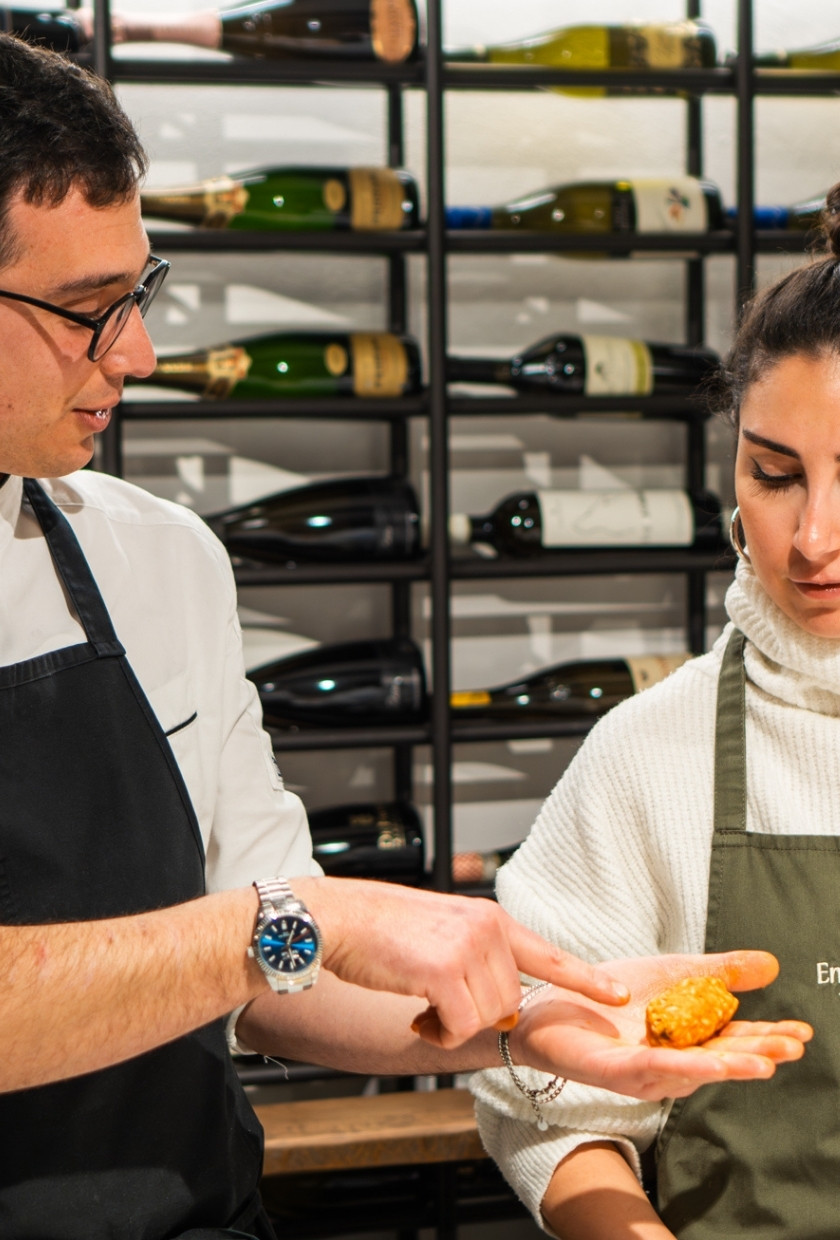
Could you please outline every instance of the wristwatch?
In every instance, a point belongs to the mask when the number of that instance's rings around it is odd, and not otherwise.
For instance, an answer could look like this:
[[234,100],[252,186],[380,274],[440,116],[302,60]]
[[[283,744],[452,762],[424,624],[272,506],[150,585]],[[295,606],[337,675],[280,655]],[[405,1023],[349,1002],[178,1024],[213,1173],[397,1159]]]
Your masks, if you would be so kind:
[[272,989],[280,993],[294,993],[310,988],[317,978],[323,954],[321,935],[315,920],[302,902],[297,898],[284,878],[271,878],[253,883],[260,898],[260,907],[248,956],[254,959],[266,977]]

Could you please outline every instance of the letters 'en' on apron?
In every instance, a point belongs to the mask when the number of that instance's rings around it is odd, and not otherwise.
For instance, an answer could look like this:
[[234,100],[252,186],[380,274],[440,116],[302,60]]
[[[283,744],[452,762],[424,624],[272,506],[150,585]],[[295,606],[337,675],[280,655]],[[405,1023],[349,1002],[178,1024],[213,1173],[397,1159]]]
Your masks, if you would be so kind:
[[[728,642],[720,674],[716,727],[715,812],[705,949],[708,953],[744,948],[769,950],[780,960],[779,978],[767,989],[739,994],[738,1020],[805,1019],[816,1031],[800,1062],[780,1066],[771,1080],[709,1084],[674,1105],[659,1142],[657,1173],[660,1215],[680,1240],[723,1240],[741,1234],[752,1240],[836,1240],[840,1232],[840,1042],[840,839],[834,836],[760,834],[746,831],[746,774],[744,636],[736,629]],[[815,770],[815,779],[831,773]]]
[[[103,600],[69,523],[34,480],[26,479],[23,490],[43,529],[55,566],[85,632],[86,641],[0,669],[0,922],[17,925],[52,923],[59,941],[63,923],[135,914],[184,902],[204,892],[204,857],[198,823],[173,753],[115,634]],[[267,1239],[272,1235],[255,1193],[261,1169],[262,1133],[239,1083],[226,1046],[222,1020],[189,1035],[126,1062],[65,1081],[0,1096],[0,1238],[13,1240],[172,1240],[189,1231],[199,1237],[245,1234]],[[74,980],[70,974],[61,983],[72,996]]]

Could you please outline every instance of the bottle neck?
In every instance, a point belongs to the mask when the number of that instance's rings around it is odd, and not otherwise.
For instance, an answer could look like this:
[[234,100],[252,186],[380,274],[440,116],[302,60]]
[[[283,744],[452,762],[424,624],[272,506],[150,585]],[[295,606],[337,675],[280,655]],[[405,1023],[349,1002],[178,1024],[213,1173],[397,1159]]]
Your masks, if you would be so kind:
[[490,384],[503,384],[511,382],[511,365],[509,361],[497,359],[471,358],[452,356],[446,359],[446,377],[448,382],[466,382]]
[[160,386],[169,387],[198,393],[203,399],[218,399],[230,396],[239,382],[247,377],[252,360],[245,348],[232,345],[159,359],[156,367],[148,382]]
[[186,222],[209,228],[224,228],[247,207],[249,192],[242,184],[229,177],[224,176],[202,182],[197,185],[167,190],[140,192],[143,215]]
[[112,40],[115,44],[129,42],[174,42],[214,49],[220,47],[222,26],[219,18],[215,12],[208,11],[187,15],[144,17],[134,14],[111,14]]

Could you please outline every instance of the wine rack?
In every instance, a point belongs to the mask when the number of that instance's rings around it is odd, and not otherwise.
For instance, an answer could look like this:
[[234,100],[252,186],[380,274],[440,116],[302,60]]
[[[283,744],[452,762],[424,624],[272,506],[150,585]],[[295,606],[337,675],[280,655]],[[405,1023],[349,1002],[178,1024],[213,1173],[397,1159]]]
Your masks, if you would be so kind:
[[[452,747],[460,742],[582,735],[591,724],[585,720],[508,724],[453,721],[448,705],[451,676],[451,592],[456,581],[652,573],[674,574],[686,583],[686,645],[697,653],[705,647],[707,575],[732,566],[732,556],[723,545],[718,552],[663,548],[556,552],[525,560],[452,557],[447,533],[450,487],[450,418],[547,413],[563,418],[633,409],[643,419],[684,423],[686,487],[701,488],[706,472],[706,431],[693,406],[677,397],[631,397],[471,396],[451,394],[445,382],[449,304],[447,270],[450,256],[559,253],[592,250],[592,239],[539,233],[447,232],[445,225],[446,152],[444,139],[447,98],[456,91],[522,92],[544,87],[606,85],[680,97],[685,110],[685,173],[703,176],[703,105],[706,98],[726,97],[734,101],[738,217],[734,231],[599,238],[598,249],[615,254],[649,250],[673,255],[686,269],[684,335],[686,344],[702,344],[706,330],[706,259],[723,254],[734,256],[736,305],[754,288],[757,255],[802,251],[802,234],[780,231],[756,233],[753,228],[755,144],[754,101],[758,95],[816,95],[837,92],[840,75],[752,69],[749,52],[753,45],[753,0],[737,0],[737,41],[740,54],[734,63],[712,69],[598,72],[514,66],[450,64],[442,59],[442,0],[427,0],[426,49],[421,61],[405,65],[363,65],[232,60],[222,65],[216,62],[114,58],[108,43],[109,1],[95,0],[94,67],[113,81],[138,84],[347,85],[380,89],[386,95],[388,163],[404,164],[404,92],[419,91],[425,98],[426,222],[414,231],[390,234],[224,233],[153,229],[152,246],[161,252],[256,254],[292,251],[314,255],[375,255],[387,263],[387,328],[398,333],[407,329],[407,259],[422,255],[426,284],[426,388],[423,395],[385,402],[314,400],[201,402],[135,401],[123,405],[105,437],[102,466],[123,473],[122,428],[131,420],[351,418],[384,423],[388,427],[391,471],[400,475],[409,471],[409,422],[422,418],[427,425],[430,528],[427,554],[418,562],[384,565],[307,565],[239,569],[239,586],[382,583],[390,587],[392,632],[409,636],[411,586],[425,582],[430,601],[430,670],[434,691],[428,723],[408,727],[312,730],[274,736],[280,751],[384,746],[394,753],[394,797],[412,799],[412,751],[420,744],[431,748],[436,887],[449,889],[452,846]],[[685,17],[702,17],[700,0],[687,0]]]

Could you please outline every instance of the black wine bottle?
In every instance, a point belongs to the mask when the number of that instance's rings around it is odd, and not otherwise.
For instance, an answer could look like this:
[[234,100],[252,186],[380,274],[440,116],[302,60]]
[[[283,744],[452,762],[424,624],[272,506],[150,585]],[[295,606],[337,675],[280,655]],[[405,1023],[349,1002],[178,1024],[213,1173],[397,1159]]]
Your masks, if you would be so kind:
[[453,692],[449,703],[455,715],[485,718],[530,718],[602,714],[627,697],[663,679],[691,656],[687,654],[573,661],[554,665],[499,687]]
[[278,727],[302,724],[333,726],[373,725],[416,722],[423,718],[427,704],[424,669],[419,649],[409,639],[381,639],[326,645],[257,667],[248,672],[248,678],[257,686],[266,722]]
[[76,53],[87,45],[92,34],[92,16],[88,13],[87,18],[61,6],[49,5],[39,9],[0,7],[0,32],[14,34],[28,41],[48,47],[56,51]]
[[707,491],[689,492],[673,489],[634,489],[629,487],[611,490],[544,490],[513,493],[501,501],[490,514],[480,517],[452,513],[449,523],[450,538],[456,544],[483,543],[506,555],[521,557],[540,553],[553,548],[640,546],[717,546],[721,541],[721,508],[717,497]]
[[[511,65],[531,65],[569,69],[656,69],[713,67],[717,58],[714,34],[708,26],[696,21],[673,22],[635,22],[620,24],[591,24],[563,27],[530,38],[502,44],[447,50],[444,57],[448,60]],[[608,88],[586,88],[587,93],[607,93]]]
[[288,167],[263,167],[226,176],[212,178],[190,186],[141,191],[141,206],[145,216],[190,223],[203,228],[268,231],[390,231],[418,227],[418,185],[410,173],[398,169],[365,167]]
[[[414,55],[417,47],[418,22],[414,0],[258,0],[254,2],[193,13],[144,15],[140,12],[112,14],[112,38],[115,43],[164,41],[217,49],[239,56],[273,59],[308,59],[402,62]],[[77,15],[81,30],[92,31],[91,13],[86,10]]]
[[222,345],[160,357],[153,373],[145,379],[133,382],[191,392],[206,400],[354,396],[362,398],[392,398],[419,392],[421,381],[420,352],[415,340],[385,332],[319,332],[291,332],[249,338]]
[[559,335],[548,336],[512,358],[503,360],[449,356],[446,371],[448,380],[505,385],[528,391],[545,391],[587,396],[618,395],[682,394],[696,388],[720,360],[712,350],[699,347],[648,343],[633,339],[595,335]]
[[384,560],[389,561],[410,559],[420,552],[420,525],[418,503],[413,487],[404,479],[393,476],[364,476],[328,480],[297,487],[204,518],[225,545],[234,561],[243,559],[262,562]]
[[[623,236],[673,232],[700,233],[721,229],[724,225],[724,210],[719,190],[709,182],[688,176],[669,178],[631,178],[613,181],[591,181],[566,184],[545,189],[498,207],[449,206],[446,210],[446,224],[449,229],[486,229],[508,231],[522,230],[552,232],[562,235]],[[575,251],[577,257],[593,257],[597,255]]]
[[[338,805],[308,812],[314,857],[329,876],[375,878],[417,886],[426,879],[424,860],[425,848],[423,824],[416,807],[405,800]],[[453,886],[484,886],[492,884],[497,870],[514,854],[518,844],[496,850],[456,852],[450,860]]]

